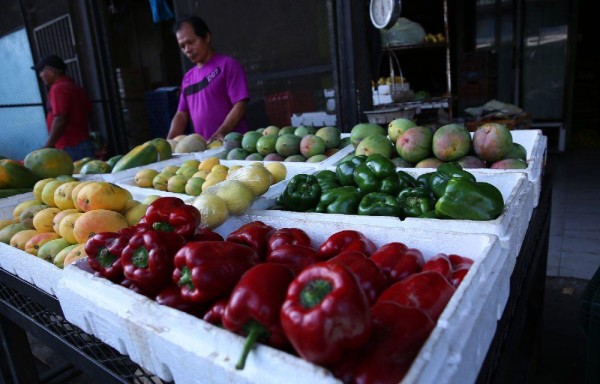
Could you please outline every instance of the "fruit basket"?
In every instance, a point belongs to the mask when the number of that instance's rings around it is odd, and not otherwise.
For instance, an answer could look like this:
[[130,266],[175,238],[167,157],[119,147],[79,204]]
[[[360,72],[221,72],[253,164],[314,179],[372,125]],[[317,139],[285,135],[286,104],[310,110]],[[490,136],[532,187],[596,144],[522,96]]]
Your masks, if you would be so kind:
[[[188,383],[218,382],[269,383],[340,383],[329,371],[290,354],[264,345],[257,345],[250,354],[243,370],[236,370],[234,366],[244,342],[244,338],[174,309],[159,305],[154,301],[86,271],[85,259],[66,268],[59,284],[58,295],[66,319],[110,345],[162,379]],[[352,229],[360,231],[378,246],[397,240],[421,250],[427,260],[439,252],[456,253],[472,258],[475,262],[443,312],[436,326],[422,348],[404,382],[435,382],[472,381],[478,371],[465,368],[481,364],[496,327],[498,302],[496,286],[500,281],[498,264],[506,258],[506,253],[494,235],[464,234],[418,229],[387,228],[355,224],[325,223],[318,225],[306,220],[247,215],[232,218],[216,230],[222,235],[226,235],[246,223],[259,220],[276,228],[295,227],[304,229],[316,245],[341,229]]]

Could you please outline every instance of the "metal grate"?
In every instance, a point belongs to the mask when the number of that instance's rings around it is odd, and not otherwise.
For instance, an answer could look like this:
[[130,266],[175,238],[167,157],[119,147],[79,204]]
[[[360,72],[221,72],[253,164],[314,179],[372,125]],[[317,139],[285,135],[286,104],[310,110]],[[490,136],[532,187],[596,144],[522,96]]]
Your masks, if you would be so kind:
[[145,371],[138,365],[133,362],[125,355],[120,354],[119,352],[65,320],[62,316],[48,310],[17,291],[0,283],[0,299],[28,316],[37,323],[45,327],[51,332],[99,363],[103,365],[119,376],[131,383],[154,383],[159,384],[164,383],[159,378]]
[[70,15],[66,14],[44,24],[34,28],[35,48],[39,58],[52,54],[60,56],[64,61],[67,66],[67,72],[79,85],[83,85],[82,79]]

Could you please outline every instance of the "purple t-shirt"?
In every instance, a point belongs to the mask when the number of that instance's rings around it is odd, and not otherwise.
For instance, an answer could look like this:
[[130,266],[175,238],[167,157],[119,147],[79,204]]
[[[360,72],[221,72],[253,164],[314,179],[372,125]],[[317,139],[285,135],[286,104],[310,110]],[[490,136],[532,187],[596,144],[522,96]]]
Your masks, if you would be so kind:
[[[242,65],[230,57],[214,53],[212,58],[201,67],[195,66],[186,73],[182,81],[181,94],[177,111],[184,111],[189,113],[195,132],[207,139],[219,128],[235,103],[249,98],[247,79]],[[246,121],[243,117],[233,130],[242,133],[249,129]]]

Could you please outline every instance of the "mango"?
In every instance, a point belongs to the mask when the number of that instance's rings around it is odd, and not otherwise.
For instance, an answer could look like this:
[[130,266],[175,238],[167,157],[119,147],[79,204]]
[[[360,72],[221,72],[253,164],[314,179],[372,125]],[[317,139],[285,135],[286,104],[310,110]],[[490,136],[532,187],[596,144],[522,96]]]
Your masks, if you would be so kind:
[[51,240],[42,245],[39,249],[36,256],[42,259],[47,261],[52,262],[58,253],[62,250],[70,245],[65,239],[61,238],[56,238],[58,239]]
[[77,196],[77,201],[78,205],[85,213],[93,210],[102,209],[116,211],[122,211],[125,207],[130,196],[128,192],[122,188],[114,184],[106,182],[95,182],[84,187],[80,190]]
[[34,236],[38,234],[37,230],[31,229],[26,229],[28,230],[23,230],[16,233],[12,236],[10,242],[10,246],[16,247],[17,248],[24,251],[26,243]]
[[43,233],[39,233],[29,239],[26,243],[24,249],[28,253],[37,256],[38,251],[43,245],[52,240],[59,239],[60,237],[59,235],[53,232],[47,232]]
[[[105,209],[96,209],[84,213],[74,222],[73,231],[73,235],[76,241],[81,244],[85,243],[89,237],[96,233],[107,232],[116,232],[121,229],[126,228],[129,226],[125,217],[118,212]],[[72,215],[68,215],[63,221],[69,217]]]
[[48,232],[54,232],[53,227],[53,219],[61,210],[58,208],[50,207],[52,208],[47,208],[40,211],[35,214],[32,221],[34,229],[41,233]]

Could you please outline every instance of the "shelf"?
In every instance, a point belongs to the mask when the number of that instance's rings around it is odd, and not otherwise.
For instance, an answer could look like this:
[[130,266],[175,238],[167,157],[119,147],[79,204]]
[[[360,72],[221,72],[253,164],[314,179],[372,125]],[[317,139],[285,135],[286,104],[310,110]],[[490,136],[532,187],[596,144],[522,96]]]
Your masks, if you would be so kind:
[[381,48],[384,50],[390,50],[394,51],[411,50],[425,49],[440,48],[447,48],[448,46],[447,42],[442,42],[444,43],[431,43],[413,44],[409,45],[389,46],[385,46]]

